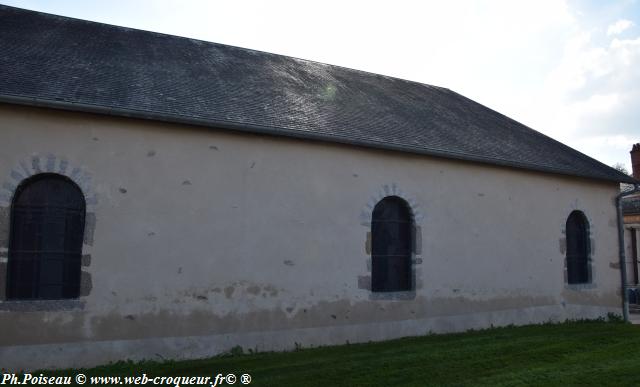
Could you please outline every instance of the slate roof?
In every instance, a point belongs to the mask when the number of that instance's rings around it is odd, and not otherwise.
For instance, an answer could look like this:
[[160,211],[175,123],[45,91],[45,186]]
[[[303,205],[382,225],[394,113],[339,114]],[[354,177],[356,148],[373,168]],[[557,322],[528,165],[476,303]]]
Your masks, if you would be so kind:
[[624,214],[640,214],[640,197],[631,197],[629,198],[624,198],[622,201],[622,210]]
[[634,182],[631,178],[536,131],[448,89],[310,61],[214,43],[57,16],[0,5],[0,102],[5,102],[200,125],[212,127],[335,142],[493,164],[619,182]]

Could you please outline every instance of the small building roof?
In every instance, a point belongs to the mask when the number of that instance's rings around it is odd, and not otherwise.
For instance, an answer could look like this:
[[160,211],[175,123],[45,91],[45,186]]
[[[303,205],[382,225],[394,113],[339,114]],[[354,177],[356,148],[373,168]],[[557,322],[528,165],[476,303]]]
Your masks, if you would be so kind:
[[634,179],[499,113],[448,89],[321,63],[219,44],[69,18],[0,5],[0,102],[12,103],[165,121],[334,142],[492,164],[604,180],[633,183]]
[[624,215],[640,214],[640,196],[635,196],[633,197],[623,198],[622,203],[622,210]]

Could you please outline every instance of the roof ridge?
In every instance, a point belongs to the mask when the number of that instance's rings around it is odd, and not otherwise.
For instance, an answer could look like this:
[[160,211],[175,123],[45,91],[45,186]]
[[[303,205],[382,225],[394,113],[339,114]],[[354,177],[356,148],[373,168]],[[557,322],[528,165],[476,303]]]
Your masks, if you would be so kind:
[[[468,100],[473,103],[481,106],[486,109],[492,110],[492,111],[508,120],[512,121],[517,124],[527,128],[535,135],[540,136],[544,138],[549,141],[551,141],[577,156],[592,162],[598,163],[602,167],[610,169],[614,169],[598,160],[591,157],[573,148],[554,138],[512,118],[481,103],[473,100],[469,98],[450,89],[445,89],[448,91]],[[624,175],[622,172],[615,170],[618,172]]]
[[390,79],[433,88],[447,89],[443,87],[390,75],[387,75],[341,65],[330,64],[316,60],[303,58],[285,54],[281,54],[245,47],[210,41],[202,39],[150,30],[146,30],[139,28],[119,25],[92,20],[83,19],[71,16],[57,14],[12,6],[8,5],[0,4],[0,7],[12,8],[18,10],[26,11],[57,18],[61,18],[70,19],[79,22],[96,24],[113,28],[122,29],[172,38],[182,39],[235,49],[238,49],[271,56],[282,57],[304,62],[337,68],[369,75],[384,77]]
[[320,62],[186,37],[51,14],[2,5],[0,9],[0,32],[6,39],[0,40],[0,101],[19,104],[173,122],[334,142],[526,169],[605,180],[631,182],[636,181],[542,133],[447,88]]

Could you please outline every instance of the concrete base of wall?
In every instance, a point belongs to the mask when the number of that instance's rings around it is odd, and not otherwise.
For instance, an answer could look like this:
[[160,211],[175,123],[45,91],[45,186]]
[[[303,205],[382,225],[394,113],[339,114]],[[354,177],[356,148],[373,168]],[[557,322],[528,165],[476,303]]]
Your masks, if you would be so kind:
[[89,367],[120,360],[146,360],[189,359],[209,357],[226,352],[236,346],[257,351],[285,351],[301,347],[306,348],[310,347],[385,340],[404,337],[425,335],[431,333],[446,333],[510,325],[521,325],[563,321],[569,319],[593,319],[605,316],[609,313],[621,314],[621,308],[573,305],[551,305],[489,312],[398,321],[340,326],[328,326],[298,329],[203,336],[177,337],[164,337],[136,340],[94,341],[40,345],[0,347],[0,364],[4,371]]

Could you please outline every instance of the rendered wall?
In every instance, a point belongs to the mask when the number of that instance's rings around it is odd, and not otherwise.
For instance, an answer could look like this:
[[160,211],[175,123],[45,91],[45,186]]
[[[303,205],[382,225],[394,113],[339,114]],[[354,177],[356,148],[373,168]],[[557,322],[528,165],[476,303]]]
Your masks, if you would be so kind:
[[[21,179],[38,171],[58,171],[77,181],[87,196],[88,218],[84,249],[82,297],[73,301],[0,301],[0,369],[85,366],[126,358],[137,359],[200,357],[220,353],[238,345],[260,351],[374,340],[508,324],[520,324],[602,316],[609,312],[620,314],[619,273],[615,209],[612,201],[619,189],[617,184],[398,153],[177,125],[5,105],[0,106],[0,290],[5,288],[10,197]],[[370,274],[369,238],[371,209],[385,195],[397,195],[409,201],[416,221],[415,292],[387,295],[373,294],[368,290]],[[575,209],[583,210],[590,222],[593,283],[579,286],[565,285],[564,229],[567,216]]]

